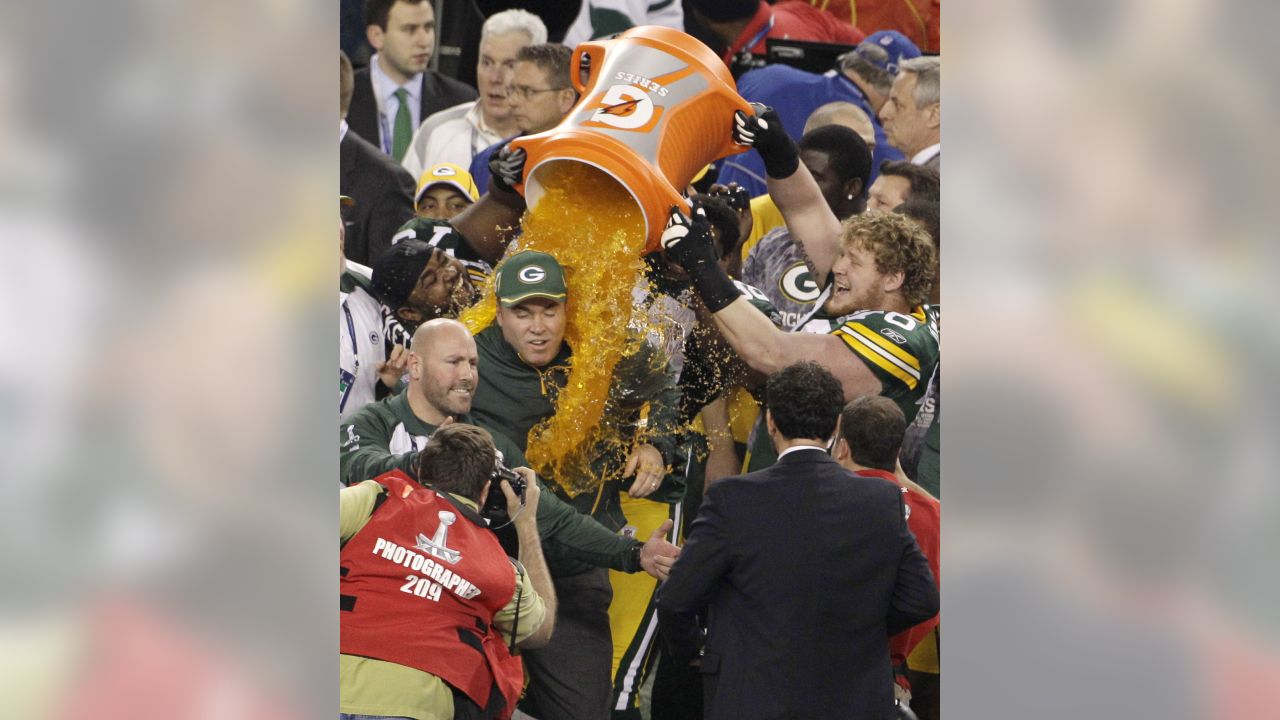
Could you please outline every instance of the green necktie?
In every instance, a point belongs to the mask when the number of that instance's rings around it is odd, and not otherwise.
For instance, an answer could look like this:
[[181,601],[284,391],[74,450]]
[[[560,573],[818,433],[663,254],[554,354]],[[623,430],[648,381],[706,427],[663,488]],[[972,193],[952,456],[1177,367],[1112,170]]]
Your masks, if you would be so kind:
[[410,144],[413,132],[410,110],[408,106],[408,96],[406,88],[399,88],[394,93],[398,100],[399,106],[394,121],[392,148],[392,156],[397,162],[401,161]]

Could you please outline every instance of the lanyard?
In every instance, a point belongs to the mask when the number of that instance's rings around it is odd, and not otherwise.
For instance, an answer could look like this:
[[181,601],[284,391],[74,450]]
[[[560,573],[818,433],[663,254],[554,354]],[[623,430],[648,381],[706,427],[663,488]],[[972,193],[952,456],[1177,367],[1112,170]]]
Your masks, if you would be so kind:
[[732,44],[722,58],[726,64],[731,64],[735,58],[743,58],[743,63],[750,59],[752,49],[767,36],[774,26],[775,20],[772,10],[770,10],[769,19],[762,29],[748,42],[740,47],[734,53],[734,47]]
[[358,350],[352,314],[349,309],[347,300],[343,300],[342,307],[349,333],[353,356],[354,368],[352,374],[357,376],[360,365],[358,355]]
[[771,9],[770,15],[767,23],[748,43],[741,48],[742,52],[750,53],[753,48],[773,29],[775,20]]

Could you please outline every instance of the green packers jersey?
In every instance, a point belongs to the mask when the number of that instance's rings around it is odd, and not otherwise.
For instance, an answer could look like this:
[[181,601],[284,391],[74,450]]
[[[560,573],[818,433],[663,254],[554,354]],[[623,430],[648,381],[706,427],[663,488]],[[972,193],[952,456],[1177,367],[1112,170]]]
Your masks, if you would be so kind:
[[842,340],[853,354],[869,368],[882,384],[882,395],[895,401],[903,411],[908,424],[914,420],[939,359],[939,341],[936,312],[930,305],[921,305],[908,315],[895,312],[877,311],[861,311],[845,317],[843,322],[831,332]]
[[[363,407],[340,425],[340,478],[344,484],[353,485],[394,469],[400,469],[415,478],[417,456],[437,427],[419,419],[409,406],[406,392]],[[540,487],[544,488],[537,509],[537,524],[548,566],[553,575],[572,574],[594,567],[605,567],[626,572],[639,571],[633,551],[636,541],[614,533],[593,519],[579,512],[547,490],[540,479]],[[462,415],[457,422],[475,423],[491,432],[498,455],[497,460],[511,467],[527,465],[523,451],[497,429]]]
[[754,307],[767,317],[778,328],[785,329],[783,317],[767,295],[758,288],[738,280],[732,280],[735,286],[741,294],[749,300]]
[[[938,337],[938,309],[931,305],[918,306],[910,315],[883,311],[861,311],[836,318],[819,309],[791,331],[838,335],[853,353],[869,367],[883,385],[880,394],[895,401],[903,411],[909,428],[919,412],[939,360]],[[760,420],[752,430],[746,467],[748,472],[768,467],[776,461],[776,452]]]
[[448,221],[435,219],[415,217],[406,222],[392,238],[392,245],[406,239],[418,239],[433,247],[437,247],[463,264],[473,285],[479,288],[491,273],[492,269],[489,265],[478,257],[465,240]]

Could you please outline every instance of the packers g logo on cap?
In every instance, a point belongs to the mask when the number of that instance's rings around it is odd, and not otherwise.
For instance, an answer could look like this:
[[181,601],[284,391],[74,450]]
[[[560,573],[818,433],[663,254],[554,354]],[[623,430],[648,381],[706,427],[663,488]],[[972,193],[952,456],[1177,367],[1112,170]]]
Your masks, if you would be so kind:
[[458,174],[455,169],[447,165],[439,165],[432,170],[432,175],[438,177],[452,177]]
[[546,278],[547,273],[543,268],[537,265],[530,265],[521,269],[517,274],[518,279],[524,283],[529,284],[537,283]]
[[808,267],[804,261],[798,261],[787,268],[783,273],[779,281],[779,287],[786,298],[794,302],[805,304],[812,303],[820,296],[820,290],[811,277]]

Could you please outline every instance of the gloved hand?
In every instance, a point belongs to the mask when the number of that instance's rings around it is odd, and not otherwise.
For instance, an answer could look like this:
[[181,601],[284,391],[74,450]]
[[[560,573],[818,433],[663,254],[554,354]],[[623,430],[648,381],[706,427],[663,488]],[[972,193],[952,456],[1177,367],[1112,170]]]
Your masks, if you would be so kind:
[[523,148],[512,149],[509,144],[505,145],[490,156],[488,164],[493,184],[501,190],[511,193],[516,193],[515,186],[522,182],[527,154]]
[[767,174],[771,177],[783,179],[794,173],[799,163],[798,148],[796,144],[786,132],[775,110],[766,106],[752,103],[752,107],[757,111],[754,115],[749,115],[740,110],[735,112],[734,118],[733,139],[737,144],[755,148],[764,162]]
[[668,257],[690,273],[697,265],[708,262],[714,264],[716,259],[710,233],[711,224],[699,203],[693,202],[690,216],[685,216],[677,206],[672,206],[667,225],[661,237],[661,243]]
[[661,243],[668,257],[688,273],[693,284],[709,310],[714,313],[730,304],[741,295],[718,263],[711,237],[711,224],[700,205],[694,202],[689,216],[685,216],[676,205],[672,207],[667,225],[661,237]]

